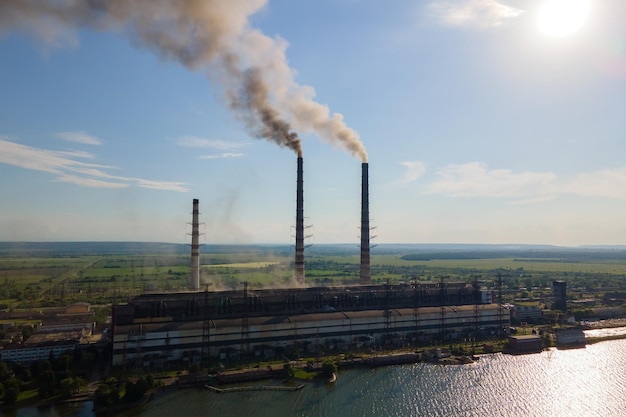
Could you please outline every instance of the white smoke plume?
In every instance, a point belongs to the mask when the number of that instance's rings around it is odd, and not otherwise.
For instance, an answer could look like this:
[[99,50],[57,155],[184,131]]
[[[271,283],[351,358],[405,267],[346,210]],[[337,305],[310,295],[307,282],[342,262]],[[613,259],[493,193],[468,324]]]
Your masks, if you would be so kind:
[[164,59],[176,61],[188,68],[205,71],[211,80],[218,81],[230,106],[255,135],[293,150],[301,155],[300,141],[289,125],[303,132],[312,132],[366,162],[367,154],[358,134],[346,125],[341,114],[329,112],[328,107],[314,101],[315,91],[310,87],[298,85],[294,79],[294,71],[289,66],[285,54],[286,42],[279,38],[271,38],[249,25],[249,18],[266,5],[267,0],[1,0],[0,4],[0,32],[24,31],[54,46],[61,39],[71,39],[75,30],[119,31],[128,35],[134,44],[152,51]]

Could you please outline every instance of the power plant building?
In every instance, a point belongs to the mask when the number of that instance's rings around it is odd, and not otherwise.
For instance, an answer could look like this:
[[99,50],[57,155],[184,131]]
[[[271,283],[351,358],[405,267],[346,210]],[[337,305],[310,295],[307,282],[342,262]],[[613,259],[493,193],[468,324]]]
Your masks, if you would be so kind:
[[[127,304],[114,306],[112,322],[112,366],[162,367],[171,362],[199,363],[214,358],[235,360],[240,357],[262,357],[268,359],[287,356],[297,357],[322,351],[345,351],[366,347],[396,347],[436,342],[444,343],[465,338],[478,340],[493,335],[500,335],[509,322],[509,311],[494,303],[493,293],[483,298],[479,286],[463,283],[430,282],[390,285],[371,285],[368,162],[362,163],[360,279],[359,285],[339,287],[315,287],[253,290],[249,292],[245,282],[243,291],[200,292],[199,265],[199,238],[198,199],[193,200],[191,274],[187,293],[143,294],[129,300]],[[297,164],[295,279],[300,285],[305,283],[304,265],[303,161],[299,154]]]
[[438,283],[420,285],[328,287],[298,289],[183,293],[173,294],[145,294],[134,298],[127,304],[114,307],[112,365],[117,366],[161,367],[170,361],[200,362],[207,356],[223,359],[235,359],[241,356],[271,358],[293,355],[313,354],[321,350],[347,351],[351,349],[370,346],[398,347],[418,342],[447,341],[472,337],[478,338],[498,333],[509,323],[508,313],[495,304],[474,304],[475,296],[471,287],[461,283],[447,284],[444,292]]

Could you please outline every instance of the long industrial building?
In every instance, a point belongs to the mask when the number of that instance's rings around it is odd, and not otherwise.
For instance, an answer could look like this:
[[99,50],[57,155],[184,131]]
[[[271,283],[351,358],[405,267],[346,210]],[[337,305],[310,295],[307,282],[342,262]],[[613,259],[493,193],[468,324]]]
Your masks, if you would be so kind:
[[[492,291],[483,295],[476,284],[433,282],[392,285],[372,285],[370,265],[369,172],[368,163],[364,162],[361,168],[361,256],[359,285],[340,287],[313,287],[248,291],[246,283],[242,291],[199,292],[199,211],[197,198],[193,202],[191,269],[189,292],[173,294],[144,294],[113,308],[113,341],[112,364],[118,366],[161,367],[172,361],[203,362],[215,357],[232,360],[254,356],[268,359],[331,351],[344,351],[364,347],[393,347],[437,341],[442,343],[458,339],[478,339],[500,332],[509,323],[508,311],[495,302]],[[301,286],[306,286],[304,255],[303,159],[299,154],[297,163],[295,279]]]
[[162,367],[173,361],[199,362],[210,357],[234,360],[241,356],[272,359],[277,357],[307,355],[322,351],[347,351],[354,348],[381,346],[405,346],[411,344],[485,337],[499,332],[509,322],[508,311],[493,303],[483,304],[481,293],[465,283],[427,283],[419,285],[380,285],[270,290],[211,292],[195,292],[171,294],[143,294],[133,299],[127,304],[114,307],[113,320],[113,346],[112,365],[120,366]]

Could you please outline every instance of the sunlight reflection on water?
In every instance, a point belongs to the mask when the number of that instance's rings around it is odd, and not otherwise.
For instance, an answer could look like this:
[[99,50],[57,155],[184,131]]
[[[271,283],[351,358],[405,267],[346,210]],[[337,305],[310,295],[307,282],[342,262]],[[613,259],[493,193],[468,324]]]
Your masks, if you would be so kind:
[[611,328],[593,329],[584,331],[586,337],[606,337],[622,335],[626,335],[626,327],[617,327],[615,328]]
[[[158,417],[209,415],[218,417],[238,415],[248,417],[335,416],[350,417],[409,416],[460,417],[475,416],[584,417],[626,417],[626,339],[593,344],[577,349],[553,349],[535,354],[515,356],[501,354],[485,355],[476,363],[469,365],[450,366],[421,364],[343,371],[335,384],[309,383],[303,390],[295,392],[255,392],[216,394],[202,388],[174,390],[159,394],[143,408],[119,415],[125,416]],[[44,415],[52,417],[63,416],[94,417],[89,406],[74,411],[49,409],[44,412],[34,409],[17,411],[6,415],[21,417]]]

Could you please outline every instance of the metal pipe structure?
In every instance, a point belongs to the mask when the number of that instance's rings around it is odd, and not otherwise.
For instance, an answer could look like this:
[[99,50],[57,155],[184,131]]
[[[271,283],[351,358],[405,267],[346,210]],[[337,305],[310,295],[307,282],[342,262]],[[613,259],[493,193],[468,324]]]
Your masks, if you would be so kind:
[[192,224],[192,230],[191,237],[192,235],[191,250],[191,272],[189,280],[189,290],[194,291],[199,291],[199,285],[200,259],[199,254],[199,199],[193,199]]
[[297,157],[297,185],[296,208],[296,233],[295,240],[296,238],[295,247],[295,278],[298,283],[303,284],[304,282],[304,218],[303,195],[303,157]]
[[361,244],[360,279],[360,284],[371,284],[370,252],[370,233],[369,210],[368,171],[368,163],[362,163],[362,182],[361,205]]

